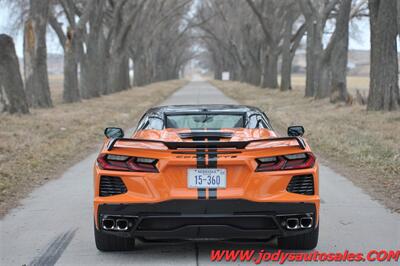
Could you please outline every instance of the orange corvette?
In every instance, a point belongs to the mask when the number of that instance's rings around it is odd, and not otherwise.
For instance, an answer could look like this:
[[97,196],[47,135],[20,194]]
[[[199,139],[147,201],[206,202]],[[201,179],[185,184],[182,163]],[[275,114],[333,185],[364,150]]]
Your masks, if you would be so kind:
[[180,105],[158,107],[148,110],[142,118],[131,138],[125,138],[121,128],[109,128],[105,130],[106,139],[94,167],[94,205],[95,239],[97,248],[103,251],[132,250],[136,238],[145,241],[173,240],[252,239],[265,240],[276,238],[280,249],[314,249],[318,243],[320,199],[318,185],[318,163],[307,142],[302,137],[305,128],[298,126],[288,127],[288,136],[280,137],[272,128],[269,120],[263,112],[254,107],[234,105]]

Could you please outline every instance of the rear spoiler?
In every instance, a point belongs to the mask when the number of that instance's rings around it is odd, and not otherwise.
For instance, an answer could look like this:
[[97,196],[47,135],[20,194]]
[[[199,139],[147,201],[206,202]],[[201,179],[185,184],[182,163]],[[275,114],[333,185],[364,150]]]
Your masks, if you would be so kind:
[[259,139],[247,141],[204,141],[182,142],[169,142],[157,140],[144,139],[122,138],[114,138],[110,140],[107,146],[107,150],[110,151],[114,148],[114,146],[117,141],[130,142],[146,142],[161,143],[165,145],[168,149],[191,148],[230,148],[243,149],[251,143],[258,142],[266,142],[264,141],[270,142],[292,140],[296,140],[300,148],[304,150],[307,147],[304,141],[301,137],[295,136],[288,137],[279,137],[275,138]]

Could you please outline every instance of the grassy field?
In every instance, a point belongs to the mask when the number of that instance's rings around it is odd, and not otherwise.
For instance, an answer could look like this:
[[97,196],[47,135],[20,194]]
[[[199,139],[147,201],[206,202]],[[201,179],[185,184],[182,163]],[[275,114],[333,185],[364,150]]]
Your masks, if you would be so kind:
[[[369,84],[369,77],[359,76],[348,76],[347,78],[347,82],[348,90],[350,94],[355,95],[356,91],[357,90],[358,90],[363,94],[367,95],[368,94]],[[292,78],[292,85],[294,89],[296,89],[303,90],[305,86],[305,76],[303,75],[293,75]]]
[[[285,134],[287,126],[297,124],[304,125],[306,132],[305,136],[319,156],[329,165],[337,171],[345,175],[356,184],[366,190],[375,198],[380,200],[393,210],[400,212],[400,112],[383,113],[379,112],[367,112],[365,106],[356,105],[350,106],[343,106],[331,104],[326,100],[315,100],[303,97],[304,93],[304,86],[300,83],[305,79],[301,77],[294,77],[294,90],[289,92],[282,92],[278,90],[264,89],[237,82],[221,81],[211,81],[214,85],[218,87],[227,95],[244,104],[257,106],[264,110],[271,119],[276,129]],[[352,78],[350,84],[351,89],[364,87],[369,82],[363,78]]]
[[162,101],[173,92],[185,84],[185,81],[172,81],[152,84],[144,87],[137,87],[118,93],[72,104],[61,104],[62,90],[62,77],[57,76],[50,79],[55,107],[50,109],[32,109],[30,115],[19,116],[0,114],[0,216],[4,215],[6,211],[17,204],[18,200],[23,197],[35,187],[58,175],[70,166],[77,162],[99,146],[103,138],[103,129],[107,126],[118,126],[126,128],[131,128],[142,113],[148,108]]
[[62,98],[63,96],[63,75],[61,74],[57,74],[59,75],[50,75],[49,77],[49,81],[51,89],[51,97],[54,105],[57,105],[62,104],[63,100]]

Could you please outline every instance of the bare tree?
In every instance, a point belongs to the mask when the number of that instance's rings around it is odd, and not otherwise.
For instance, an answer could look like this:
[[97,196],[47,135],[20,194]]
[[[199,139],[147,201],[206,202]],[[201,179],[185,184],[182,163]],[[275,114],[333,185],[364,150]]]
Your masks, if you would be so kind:
[[2,111],[6,111],[10,113],[22,113],[24,114],[29,113],[28,105],[25,93],[24,91],[22,78],[20,72],[19,64],[15,49],[14,43],[11,37],[5,34],[0,34],[0,95],[1,101],[4,106]]
[[[54,6],[52,11],[49,15],[49,23],[52,28],[58,37],[60,44],[64,50],[64,83],[63,98],[64,102],[75,102],[80,100],[80,95],[78,77],[78,66],[80,59],[81,48],[83,40],[83,32],[90,17],[91,12],[94,7],[96,1],[92,0],[88,1],[84,7],[82,12],[80,12],[74,2],[70,0],[59,0],[59,4]],[[62,9],[62,14],[69,24],[64,32],[62,27],[62,23],[58,21],[56,10],[59,5]],[[77,23],[75,18],[79,16],[79,20]]]
[[291,83],[292,65],[293,59],[303,37],[306,31],[306,25],[302,20],[295,33],[293,35],[293,30],[297,21],[299,21],[300,13],[300,9],[295,1],[287,1],[284,7],[284,24],[283,29],[282,44],[280,48],[282,56],[281,65],[281,79],[280,88],[282,91],[291,90],[292,88]]
[[278,73],[278,57],[282,54],[282,76],[281,89],[285,90],[291,87],[290,80],[292,60],[306,30],[304,23],[300,22],[300,11],[295,1],[255,1],[249,0],[248,2],[242,1],[204,1],[197,13],[197,20],[200,30],[199,37],[208,49],[216,78],[220,80],[222,71],[230,71],[232,79],[251,83],[258,86],[275,88],[279,85],[277,81]]
[[46,25],[49,24],[58,37],[60,43],[64,50],[64,89],[63,96],[64,102],[72,102],[79,101],[81,97],[86,99],[130,88],[130,66],[134,66],[135,74],[134,80],[136,85],[143,85],[156,81],[178,78],[182,73],[187,62],[192,59],[195,53],[192,49],[193,41],[191,33],[190,11],[192,0],[171,0],[167,1],[151,0],[130,1],[126,0],[56,0],[50,1],[22,0],[8,1],[14,10],[18,11],[17,23],[25,22],[24,55],[27,86],[27,93],[33,106],[43,107],[52,105],[48,83],[46,59]]
[[213,62],[213,68],[216,79],[221,79],[221,75],[222,71],[229,71],[233,79],[238,80],[260,86],[262,69],[262,49],[265,49],[263,34],[261,27],[248,5],[244,1],[237,0],[233,1],[204,1],[197,11],[196,22],[200,30],[197,34],[202,41],[209,52],[210,61]]
[[335,30],[331,39],[332,46],[329,43],[325,53],[325,57],[330,57],[329,60],[331,75],[331,81],[328,88],[331,102],[344,101],[348,101],[349,95],[347,91],[347,83],[346,79],[347,73],[348,56],[349,36],[349,25],[352,0],[342,0],[340,4],[338,13],[336,20]]
[[[82,29],[78,31],[81,35],[81,40],[79,44],[79,54],[78,52],[80,69],[80,90],[82,98],[88,99],[90,98],[97,97],[104,93],[107,93],[107,86],[109,63],[107,61],[108,51],[105,45],[106,39],[104,31],[106,30],[104,23],[106,0],[94,0],[91,2],[83,1],[79,7],[74,8],[78,14],[88,14],[89,18],[87,23]],[[80,21],[84,22],[87,20],[81,16]],[[107,1],[113,5],[114,1]],[[81,5],[86,2],[87,5]]]
[[339,0],[329,0],[325,1],[315,0],[300,0],[299,3],[304,16],[306,20],[307,30],[306,57],[306,82],[305,97],[312,97],[316,95],[319,87],[321,72],[321,66],[323,54],[323,44],[322,44],[324,29],[328,18],[335,6]]
[[108,58],[109,65],[108,72],[107,92],[113,92],[120,91],[129,87],[129,82],[128,85],[126,76],[129,75],[128,71],[129,71],[127,63],[129,43],[129,38],[131,31],[135,26],[138,18],[140,17],[141,13],[140,13],[146,5],[144,0],[131,2],[129,1],[117,1],[113,7],[112,20],[110,25],[109,32],[107,39],[107,50],[109,51]]
[[33,107],[51,107],[52,103],[49,86],[47,68],[46,30],[49,10],[49,1],[44,1],[30,0],[29,17],[25,23],[24,34],[24,65],[25,87],[29,104]]
[[394,23],[397,18],[397,13],[396,0],[369,0],[371,40],[371,56],[370,87],[367,108],[369,110],[383,110],[390,111],[399,109],[399,87],[398,82],[399,78],[398,73],[397,42],[396,37],[398,32],[397,25]]
[[[343,0],[338,1],[335,19],[335,29],[329,40],[327,47],[321,50],[318,65],[319,65],[318,74],[316,77],[316,84],[314,96],[319,99],[329,97],[334,90],[334,96],[330,99],[333,101],[340,100],[340,99],[344,101],[347,97],[346,80],[348,47],[348,27],[350,16],[351,4],[351,0]],[[335,83],[333,86],[333,78]]]
[[264,34],[265,42],[265,49],[263,49],[263,70],[262,74],[261,87],[278,88],[278,60],[279,52],[278,45],[282,35],[283,15],[283,10],[282,5],[285,5],[284,1],[260,1],[257,6],[254,0],[246,0],[249,5],[258,19]]
[[[189,10],[191,5],[191,0],[172,0],[167,2],[153,1],[149,1],[145,6],[131,31],[129,51],[134,65],[134,84],[140,86],[151,82],[178,78],[183,66],[192,58],[193,54],[190,49],[191,45],[190,37],[191,23],[185,17]],[[147,25],[146,29],[139,25]]]

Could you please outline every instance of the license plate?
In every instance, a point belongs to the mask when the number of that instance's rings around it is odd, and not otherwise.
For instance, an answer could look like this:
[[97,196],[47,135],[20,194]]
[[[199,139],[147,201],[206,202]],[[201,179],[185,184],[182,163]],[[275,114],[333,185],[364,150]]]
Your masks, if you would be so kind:
[[200,168],[196,169],[188,169],[187,182],[188,180],[188,188],[226,188],[226,169],[203,168],[199,169]]

